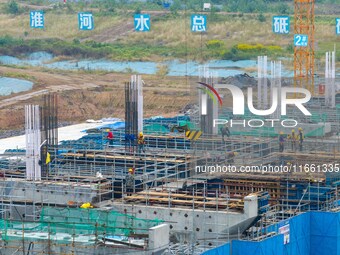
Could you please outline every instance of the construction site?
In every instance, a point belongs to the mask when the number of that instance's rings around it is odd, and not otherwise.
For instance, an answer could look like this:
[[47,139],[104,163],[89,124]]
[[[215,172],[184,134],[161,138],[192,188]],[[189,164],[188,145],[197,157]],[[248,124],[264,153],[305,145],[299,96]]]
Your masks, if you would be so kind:
[[198,71],[199,75],[191,78],[187,91],[188,102],[176,116],[144,118],[144,80],[140,74],[126,75],[124,86],[124,118],[105,122],[93,121],[93,127],[83,130],[80,139],[60,139],[59,111],[61,95],[57,92],[45,94],[41,105],[28,102],[25,106],[25,135],[21,137],[25,144],[21,149],[4,137],[0,157],[0,254],[164,254],[245,255],[258,254],[307,255],[340,254],[340,145],[340,80],[336,70],[336,48],[326,52],[324,66],[315,67],[314,0],[294,0],[294,34],[308,34],[309,47],[295,47],[291,64],[294,68],[294,77],[283,77],[281,60],[272,60],[266,56],[258,56],[255,86],[245,83],[242,88],[227,82],[213,69],[203,64]]

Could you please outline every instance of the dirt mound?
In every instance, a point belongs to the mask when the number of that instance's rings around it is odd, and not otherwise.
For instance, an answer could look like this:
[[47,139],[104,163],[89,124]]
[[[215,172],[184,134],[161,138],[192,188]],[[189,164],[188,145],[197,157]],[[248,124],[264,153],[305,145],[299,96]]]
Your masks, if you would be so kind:
[[234,85],[242,89],[242,88],[252,86],[250,87],[257,86],[257,81],[254,77],[249,75],[246,73],[243,74],[235,75],[236,76],[231,76],[223,78],[218,82],[221,84],[229,84]]

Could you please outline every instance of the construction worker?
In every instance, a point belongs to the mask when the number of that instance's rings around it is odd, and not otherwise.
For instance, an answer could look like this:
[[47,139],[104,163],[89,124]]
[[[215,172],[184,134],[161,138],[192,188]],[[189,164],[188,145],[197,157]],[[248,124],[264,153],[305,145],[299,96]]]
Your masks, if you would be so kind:
[[288,136],[288,140],[290,140],[291,144],[292,151],[296,151],[296,145],[297,137],[295,133],[295,132],[294,128],[291,132],[292,133]]
[[223,144],[225,142],[224,137],[225,136],[230,137],[230,132],[229,128],[227,124],[223,125],[225,126],[222,126],[220,130],[221,130],[222,140]]
[[128,174],[125,179],[125,182],[126,192],[129,197],[132,193],[134,193],[135,180],[134,173],[134,168],[129,168],[128,170]]
[[234,159],[236,155],[237,157],[238,153],[236,152],[231,152],[229,153],[228,154],[227,159],[227,163],[232,164],[234,163]]
[[298,129],[299,132],[297,137],[299,142],[299,150],[302,151],[303,149],[303,145],[304,137],[303,130],[301,127],[299,128]]
[[79,207],[83,209],[89,209],[94,207],[90,204],[92,203],[86,202],[88,203],[84,203]]
[[279,151],[282,152],[284,151],[284,144],[285,140],[284,133],[281,131],[279,135]]
[[109,131],[107,137],[106,137],[109,141],[109,145],[113,145],[114,136],[112,132],[113,131]]
[[145,140],[142,132],[140,132],[138,138],[138,153],[141,153],[142,150],[145,154],[145,150],[144,146],[145,144]]

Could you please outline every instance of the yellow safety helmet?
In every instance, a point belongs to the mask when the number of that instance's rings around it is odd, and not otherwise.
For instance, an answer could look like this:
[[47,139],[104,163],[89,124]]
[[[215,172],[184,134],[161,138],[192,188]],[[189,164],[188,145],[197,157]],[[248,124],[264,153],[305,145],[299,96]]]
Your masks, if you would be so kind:
[[143,136],[143,132],[140,132],[139,135],[142,136]]
[[133,172],[133,170],[134,169],[130,168],[128,170],[129,174],[131,172]]
[[304,130],[300,127],[297,129],[300,131]]
[[80,207],[80,208],[85,209],[93,208],[94,207],[90,204],[92,203],[86,202],[88,203],[83,203]]
[[295,131],[293,128],[291,132],[294,133]]

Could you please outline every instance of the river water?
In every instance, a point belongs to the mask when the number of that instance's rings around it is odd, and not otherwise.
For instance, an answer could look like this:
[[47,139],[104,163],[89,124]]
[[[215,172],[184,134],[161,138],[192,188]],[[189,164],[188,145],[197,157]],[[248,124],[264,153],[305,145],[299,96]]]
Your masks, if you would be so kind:
[[[178,60],[167,61],[160,63],[148,61],[144,62],[140,61],[131,61],[127,62],[121,61],[112,61],[104,59],[96,60],[87,59],[81,60],[77,60],[57,61],[52,54],[45,52],[36,52],[28,55],[24,58],[19,58],[11,56],[0,56],[0,63],[4,65],[29,66],[38,66],[52,69],[71,70],[96,70],[142,74],[156,74],[160,68],[167,70],[167,76],[199,76],[202,63],[193,61],[185,62],[185,63]],[[253,60],[229,61],[231,60],[211,60],[204,63],[204,66],[208,66],[215,76],[220,77],[226,77],[246,73],[255,77],[257,76],[257,62]],[[31,89],[33,84],[29,81],[15,80],[7,78],[1,78],[4,80],[0,85],[0,95],[7,95],[11,93],[15,93],[26,90]],[[293,77],[293,72],[282,69],[282,77]]]
[[5,77],[0,77],[0,96],[4,96],[9,95],[13,93],[17,93],[19,92],[31,90],[33,86],[33,83],[29,81],[25,80],[18,79]]
[[[96,60],[87,59],[81,60],[54,61],[54,56],[46,52],[35,52],[22,59],[10,56],[0,56],[0,63],[7,65],[30,66],[38,66],[55,69],[70,70],[98,70],[118,72],[122,72],[144,74],[156,74],[160,67],[165,67],[168,71],[168,76],[198,76],[200,67],[202,63],[191,61],[185,63],[178,60],[167,61],[160,63],[148,61],[144,62],[140,61],[131,61],[127,62],[121,61],[112,61],[104,59]],[[229,61],[231,60],[211,60],[204,63],[205,66],[209,66],[210,70],[215,72],[218,77],[226,77],[246,73],[255,76],[257,75],[257,62],[253,60]],[[291,76],[293,72],[287,72],[283,69],[282,77],[286,75]]]

